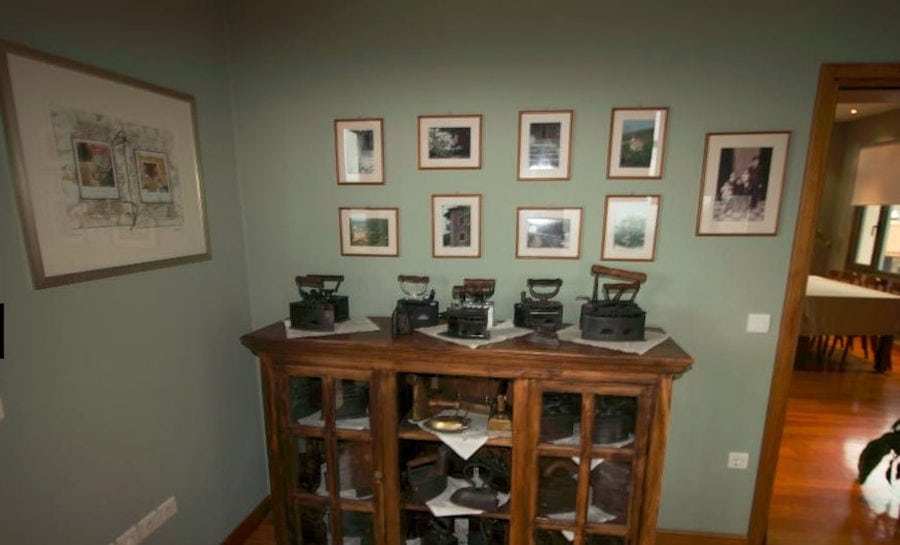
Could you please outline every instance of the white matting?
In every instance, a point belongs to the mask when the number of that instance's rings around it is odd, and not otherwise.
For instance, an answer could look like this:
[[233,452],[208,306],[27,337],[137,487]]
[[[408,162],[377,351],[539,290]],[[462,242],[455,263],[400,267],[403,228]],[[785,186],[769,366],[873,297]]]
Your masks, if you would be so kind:
[[558,336],[560,340],[602,348],[641,355],[668,339],[669,335],[662,331],[646,329],[645,333],[645,340],[641,341],[599,341],[584,339],[581,338],[581,331],[578,325],[575,324],[559,331]]
[[350,317],[348,320],[336,323],[334,331],[318,331],[295,329],[290,327],[290,320],[286,319],[283,321],[287,338],[302,338],[344,334],[373,331],[381,329],[368,318],[363,316]]

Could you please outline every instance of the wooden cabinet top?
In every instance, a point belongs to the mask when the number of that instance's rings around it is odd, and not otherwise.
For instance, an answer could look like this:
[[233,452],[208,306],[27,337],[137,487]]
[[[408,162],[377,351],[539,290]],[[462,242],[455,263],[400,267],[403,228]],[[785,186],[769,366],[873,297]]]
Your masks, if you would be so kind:
[[562,377],[574,378],[580,373],[613,372],[634,375],[680,375],[692,365],[693,359],[670,338],[642,355],[638,355],[566,342],[555,348],[534,345],[522,337],[472,349],[416,333],[392,338],[389,318],[371,318],[382,329],[371,332],[292,339],[286,337],[284,325],[278,322],[243,336],[241,342],[257,355],[271,356],[274,364],[290,364],[335,365],[368,369],[379,368],[415,372],[488,374],[492,376],[545,378]]

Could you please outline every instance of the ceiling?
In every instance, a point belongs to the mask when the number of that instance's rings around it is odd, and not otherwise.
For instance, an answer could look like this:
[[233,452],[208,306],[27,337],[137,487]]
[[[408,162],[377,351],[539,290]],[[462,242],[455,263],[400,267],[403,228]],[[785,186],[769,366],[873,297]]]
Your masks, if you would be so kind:
[[[862,89],[860,90],[840,90],[838,97],[838,102],[835,112],[835,122],[846,122],[900,108],[900,89]],[[850,113],[855,109],[856,113]]]

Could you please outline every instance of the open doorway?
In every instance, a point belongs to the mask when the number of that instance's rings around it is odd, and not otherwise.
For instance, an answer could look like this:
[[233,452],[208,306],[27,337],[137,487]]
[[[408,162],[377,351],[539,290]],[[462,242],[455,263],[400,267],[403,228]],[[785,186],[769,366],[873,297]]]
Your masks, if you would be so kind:
[[779,452],[785,421],[788,397],[808,275],[811,267],[813,249],[816,243],[817,218],[822,202],[828,168],[829,147],[834,132],[836,107],[842,91],[873,89],[900,89],[900,64],[827,64],[821,68],[802,191],[787,282],[786,294],[772,383],[748,534],[748,545],[763,545],[766,539],[769,514]]

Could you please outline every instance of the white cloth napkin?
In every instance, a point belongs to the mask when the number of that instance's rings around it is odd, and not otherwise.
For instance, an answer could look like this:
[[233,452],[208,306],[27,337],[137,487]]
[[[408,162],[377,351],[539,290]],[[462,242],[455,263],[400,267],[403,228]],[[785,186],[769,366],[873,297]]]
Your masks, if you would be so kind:
[[654,347],[668,339],[669,335],[662,331],[646,329],[645,334],[645,340],[641,341],[600,341],[584,339],[581,338],[581,331],[578,324],[574,324],[559,331],[558,336],[561,341],[565,341],[592,346],[641,355],[649,351]]
[[496,325],[489,330],[490,334],[490,339],[470,339],[453,337],[446,335],[447,325],[443,324],[436,326],[416,329],[416,331],[431,337],[468,347],[474,349],[485,345],[502,342],[510,339],[526,335],[532,332],[532,329],[515,327],[512,320],[507,320]]
[[359,332],[376,331],[380,329],[377,325],[368,318],[364,316],[356,316],[344,321],[336,323],[334,331],[320,331],[304,330],[291,328],[289,318],[283,321],[287,338],[302,338],[355,333]]

